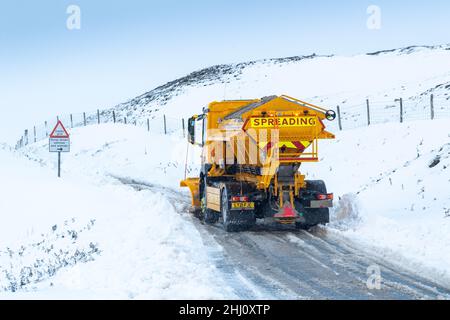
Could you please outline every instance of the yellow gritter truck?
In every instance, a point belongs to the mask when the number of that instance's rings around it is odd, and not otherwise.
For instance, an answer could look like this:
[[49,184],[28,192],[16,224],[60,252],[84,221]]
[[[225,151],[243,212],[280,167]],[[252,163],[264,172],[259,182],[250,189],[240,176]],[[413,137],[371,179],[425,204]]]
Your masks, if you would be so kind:
[[199,115],[195,115],[188,120],[188,142],[202,147],[201,169],[198,177],[182,180],[181,186],[190,188],[193,208],[206,223],[215,223],[222,219],[225,231],[242,231],[251,228],[258,219],[272,219],[281,224],[294,224],[298,228],[307,228],[329,222],[329,207],[332,207],[333,193],[328,193],[324,181],[306,180],[299,170],[302,162],[318,162],[318,139],[335,139],[333,134],[325,130],[324,120],[334,121],[336,115],[333,110],[327,110],[309,103],[285,95],[267,97],[260,99],[213,102]]

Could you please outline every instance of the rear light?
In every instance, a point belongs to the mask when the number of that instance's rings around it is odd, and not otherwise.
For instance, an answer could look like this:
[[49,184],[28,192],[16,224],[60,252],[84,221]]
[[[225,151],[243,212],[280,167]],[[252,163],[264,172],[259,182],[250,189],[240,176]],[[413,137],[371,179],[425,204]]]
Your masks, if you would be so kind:
[[231,196],[231,201],[236,202],[247,202],[249,201],[249,197],[247,196],[233,196],[232,198]]
[[317,194],[316,197],[317,200],[332,200],[334,199],[334,195],[332,193],[330,194]]

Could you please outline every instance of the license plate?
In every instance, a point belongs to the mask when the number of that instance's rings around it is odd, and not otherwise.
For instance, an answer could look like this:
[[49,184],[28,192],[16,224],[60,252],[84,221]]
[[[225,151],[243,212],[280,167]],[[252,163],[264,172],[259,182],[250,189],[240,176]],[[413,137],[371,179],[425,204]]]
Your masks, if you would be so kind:
[[329,208],[333,207],[333,201],[331,200],[312,200],[310,206],[312,208]]
[[254,202],[232,202],[231,205],[231,209],[254,209],[255,205]]

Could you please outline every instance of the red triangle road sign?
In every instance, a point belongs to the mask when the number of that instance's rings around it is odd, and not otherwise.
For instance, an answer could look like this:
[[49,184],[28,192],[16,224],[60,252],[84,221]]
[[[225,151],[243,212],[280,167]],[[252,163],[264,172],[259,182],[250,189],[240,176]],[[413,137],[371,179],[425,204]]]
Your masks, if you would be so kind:
[[69,138],[69,135],[66,129],[60,120],[59,119],[55,127],[51,133],[50,136],[50,138]]

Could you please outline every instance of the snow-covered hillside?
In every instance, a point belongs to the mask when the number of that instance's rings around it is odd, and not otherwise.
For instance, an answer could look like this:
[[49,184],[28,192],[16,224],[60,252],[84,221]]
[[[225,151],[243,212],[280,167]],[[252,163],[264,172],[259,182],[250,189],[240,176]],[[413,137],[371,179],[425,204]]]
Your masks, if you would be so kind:
[[227,99],[256,98],[276,94],[287,94],[329,108],[334,108],[339,104],[343,112],[344,129],[366,124],[366,99],[370,99],[373,112],[372,122],[398,121],[398,104],[395,99],[404,98],[405,119],[424,119],[429,117],[430,95],[435,94],[436,117],[450,116],[450,45],[432,46],[434,47],[420,46],[389,50],[354,56],[319,56],[315,55],[263,60],[230,65],[220,65],[194,72],[183,78],[173,81],[113,108],[118,114],[139,120],[162,113],[175,118],[187,117],[201,112],[202,108],[212,101]]
[[[199,113],[212,101],[227,99],[251,99],[284,94],[334,110],[340,107],[342,128],[346,130],[366,126],[368,121],[366,99],[369,99],[370,123],[400,122],[400,97],[402,100],[404,122],[428,119],[432,118],[431,103],[432,94],[434,104],[433,115],[435,119],[450,118],[450,44],[440,46],[416,46],[352,56],[325,56],[313,55],[261,60],[228,65],[217,65],[194,72],[182,78],[170,82],[114,107],[83,113],[72,113],[60,114],[59,118],[68,126],[78,126],[114,121],[131,123],[147,127],[154,133],[164,132],[165,126],[169,134],[182,128],[182,120]],[[37,140],[45,139],[56,120],[56,116],[45,121],[40,121],[27,128],[27,137],[23,137],[22,144],[33,141],[35,131]],[[338,121],[329,125],[335,130],[338,128]],[[165,115],[166,125],[162,122]]]

